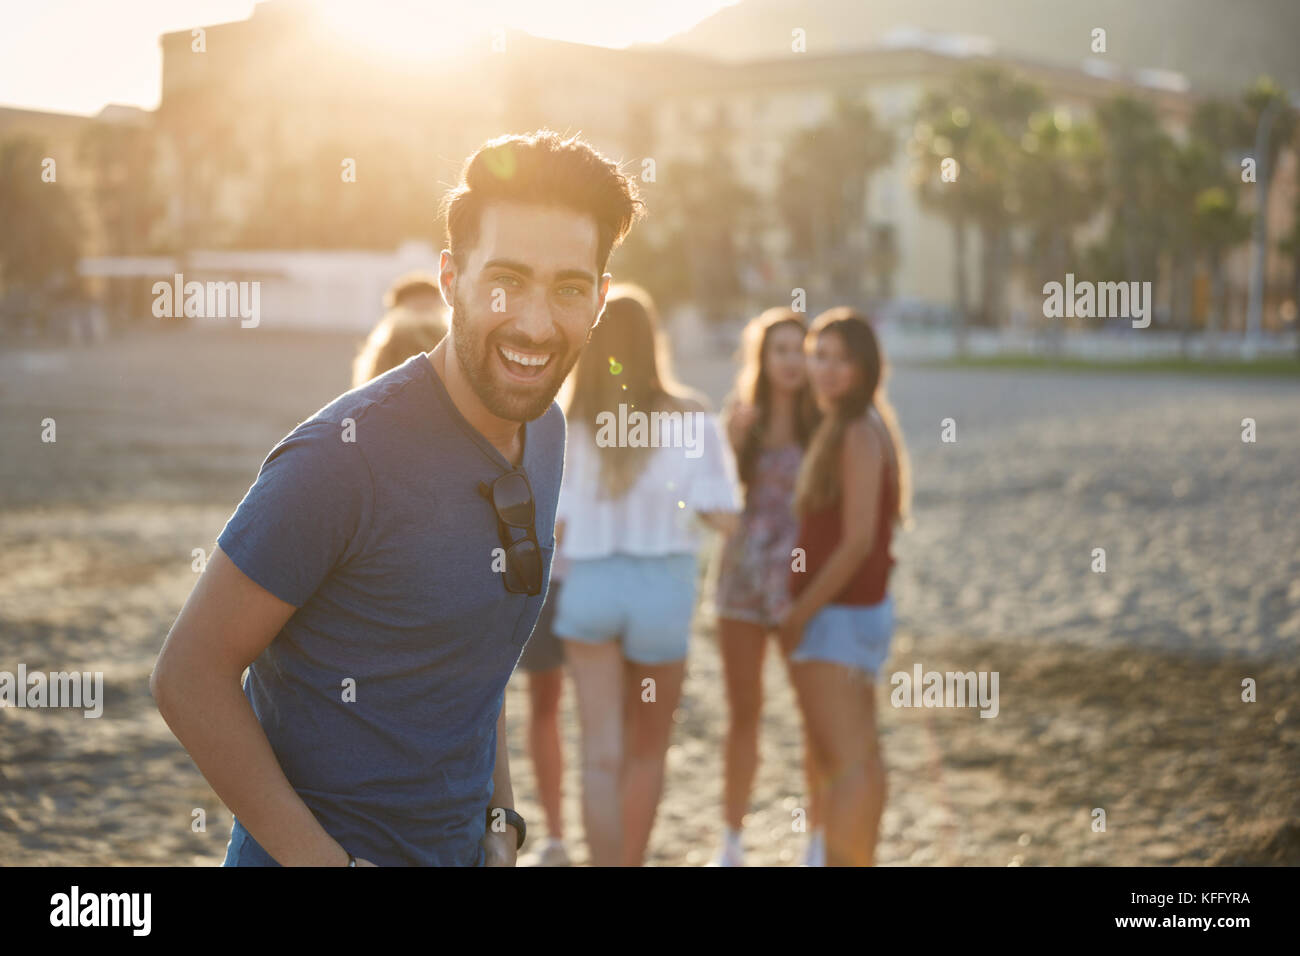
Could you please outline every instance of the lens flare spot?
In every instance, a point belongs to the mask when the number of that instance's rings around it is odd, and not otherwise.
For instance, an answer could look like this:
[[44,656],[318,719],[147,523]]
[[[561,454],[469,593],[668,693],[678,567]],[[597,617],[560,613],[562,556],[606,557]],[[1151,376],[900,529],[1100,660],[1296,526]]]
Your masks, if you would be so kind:
[[516,158],[512,147],[504,146],[486,150],[483,154],[483,161],[488,170],[500,180],[508,180],[513,178],[516,170]]

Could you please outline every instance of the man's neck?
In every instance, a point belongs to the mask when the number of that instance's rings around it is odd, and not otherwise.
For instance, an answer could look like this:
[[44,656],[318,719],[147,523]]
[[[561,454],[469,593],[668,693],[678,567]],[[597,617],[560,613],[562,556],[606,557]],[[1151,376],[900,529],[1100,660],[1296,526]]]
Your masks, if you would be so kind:
[[456,357],[452,352],[451,337],[447,336],[427,355],[435,371],[441,379],[453,403],[462,416],[494,446],[512,465],[519,466],[522,455],[521,439],[523,426],[519,422],[503,419],[491,413],[484,405],[465,376]]

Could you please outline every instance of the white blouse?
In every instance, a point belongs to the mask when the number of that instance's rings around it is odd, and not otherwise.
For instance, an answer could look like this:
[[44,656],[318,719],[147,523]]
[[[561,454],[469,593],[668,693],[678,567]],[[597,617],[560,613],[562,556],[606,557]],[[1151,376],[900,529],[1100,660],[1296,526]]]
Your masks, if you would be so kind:
[[624,439],[638,442],[654,439],[639,438],[636,431],[617,422],[598,427],[572,421],[568,423],[564,471],[555,520],[565,522],[557,555],[565,565],[570,560],[584,560],[618,554],[652,556],[695,553],[700,545],[696,512],[741,512],[742,502],[735,461],[714,414],[706,412],[683,412],[680,424],[660,419],[659,446],[647,451],[643,470],[627,493],[613,501],[605,496],[600,477],[601,451],[592,435],[605,441]]

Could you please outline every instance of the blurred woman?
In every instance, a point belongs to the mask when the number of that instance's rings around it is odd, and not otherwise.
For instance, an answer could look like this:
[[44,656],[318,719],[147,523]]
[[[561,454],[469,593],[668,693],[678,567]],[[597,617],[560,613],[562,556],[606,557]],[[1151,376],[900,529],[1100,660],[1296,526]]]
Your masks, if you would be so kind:
[[[788,604],[787,582],[799,524],[792,511],[795,482],[803,454],[819,418],[807,384],[804,353],[805,323],[799,314],[787,308],[771,308],[747,324],[742,337],[742,366],[723,413],[727,436],[736,455],[745,504],[739,527],[723,545],[715,601],[729,708],[729,720],[724,763],[724,840],[715,865],[743,866],[742,828],[758,763],[758,732],[762,695],[762,673],[768,634],[774,632]],[[810,764],[807,768],[812,831],[806,863],[819,866],[818,800]]]
[[388,310],[372,330],[353,361],[352,387],[356,388],[402,363],[409,357],[429,350],[436,346],[447,333],[447,328],[433,312],[398,306]]
[[726,534],[734,528],[740,506],[735,467],[714,416],[708,413],[702,399],[672,379],[651,298],[637,287],[615,287],[568,384],[566,462],[557,515],[557,540],[569,569],[557,603],[553,630],[560,636],[576,692],[582,736],[583,814],[591,864],[599,866],[641,865],[662,791],[665,757],[682,686],[696,592],[698,536],[696,517]]
[[893,561],[890,550],[894,524],[907,520],[910,471],[901,433],[883,386],[883,361],[875,333],[865,318],[845,307],[823,313],[814,322],[807,341],[808,370],[814,398],[823,415],[800,468],[796,484],[795,509],[800,518],[797,547],[805,554],[806,565],[795,564],[790,576],[792,600],[781,623],[781,641],[792,662],[792,672],[816,772],[822,781],[827,865],[872,865],[886,793],[885,771],[877,738],[874,683],[888,656],[894,623],[888,580]]

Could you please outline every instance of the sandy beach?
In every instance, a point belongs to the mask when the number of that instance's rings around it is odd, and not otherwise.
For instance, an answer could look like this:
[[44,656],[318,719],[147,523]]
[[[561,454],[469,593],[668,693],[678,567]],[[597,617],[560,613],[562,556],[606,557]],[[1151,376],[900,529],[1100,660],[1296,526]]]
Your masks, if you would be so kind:
[[[890,792],[878,856],[885,865],[1032,865],[1300,864],[1300,384],[1295,380],[896,367],[890,386],[914,463],[915,526],[896,540],[895,596],[900,626],[887,671],[998,671],[1000,712],[986,720],[975,709],[892,708],[886,680],[877,689]],[[184,331],[134,335],[75,350],[5,348],[0,361],[0,669],[104,671],[104,715],[86,720],[79,711],[0,709],[0,865],[215,865],[222,859],[232,819],[158,715],[146,685],[161,642],[195,581],[193,549],[209,549],[274,442],[345,388],[356,340],[346,335]],[[700,606],[650,863],[699,866],[710,861],[719,837],[725,703],[712,621]],[[773,653],[768,660],[760,769],[745,837],[750,863],[793,866],[804,846],[791,821],[803,805],[799,720],[784,672]],[[519,673],[507,693],[515,797],[534,834],[545,833],[525,748],[526,684]],[[564,698],[567,836],[581,859],[577,726],[570,687]],[[718,401],[730,382],[726,358],[681,363],[679,375]],[[1242,443],[1241,420],[1256,421],[1258,442]],[[45,418],[57,422],[57,442],[40,441]],[[940,440],[945,418],[954,419],[957,441]],[[1096,548],[1105,548],[1106,573],[1092,571]],[[1241,701],[1246,678],[1255,683],[1257,701]],[[1106,811],[1105,832],[1092,828],[1096,808]],[[207,815],[203,832],[191,829],[196,808]]]

